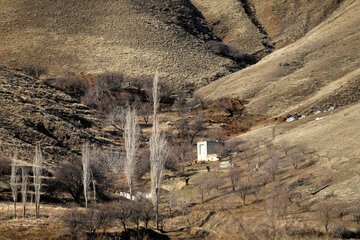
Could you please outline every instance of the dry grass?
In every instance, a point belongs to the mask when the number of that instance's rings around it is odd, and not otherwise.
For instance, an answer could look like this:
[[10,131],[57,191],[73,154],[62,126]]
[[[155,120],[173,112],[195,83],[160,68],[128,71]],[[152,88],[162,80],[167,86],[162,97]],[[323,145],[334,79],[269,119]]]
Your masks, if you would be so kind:
[[272,53],[253,66],[225,77],[199,90],[198,93],[206,99],[217,99],[223,97],[237,97],[249,101],[247,108],[250,114],[262,114],[267,118],[307,111],[325,110],[332,106],[345,105],[359,100],[358,94],[352,90],[359,86],[358,69],[360,65],[360,51],[358,47],[360,43],[359,33],[360,27],[358,23],[360,19],[357,10],[360,6],[359,1],[347,1],[342,3],[340,8],[336,11],[326,20],[310,31],[305,37],[290,45]]
[[[212,39],[211,31],[206,32],[206,25],[199,15],[195,14],[193,10],[185,6],[183,0],[173,1],[147,1],[145,5],[142,1],[121,1],[109,0],[100,2],[67,0],[62,2],[28,0],[24,1],[17,0],[12,2],[0,1],[0,28],[2,33],[0,37],[0,59],[2,63],[12,67],[20,67],[27,64],[36,64],[48,68],[50,76],[60,76],[69,71],[78,73],[82,72],[101,73],[105,71],[123,72],[127,76],[135,77],[152,76],[159,67],[160,75],[178,86],[193,83],[202,85],[209,79],[213,79],[216,74],[222,75],[230,73],[225,66],[232,66],[232,61],[217,56],[205,50],[204,39]],[[194,36],[179,25],[184,25],[195,32]],[[160,11],[164,8],[168,8],[168,12]],[[179,16],[188,16],[187,20]],[[198,20],[198,25],[191,23]]]

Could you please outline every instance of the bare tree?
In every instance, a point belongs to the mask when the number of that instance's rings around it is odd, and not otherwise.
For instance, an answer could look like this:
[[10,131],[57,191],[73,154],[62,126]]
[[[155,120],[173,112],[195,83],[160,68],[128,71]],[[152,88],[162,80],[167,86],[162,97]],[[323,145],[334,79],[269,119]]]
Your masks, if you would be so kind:
[[275,180],[275,178],[278,171],[278,167],[276,163],[276,162],[271,159],[269,159],[266,163],[264,167],[264,170],[270,175],[273,180],[274,182]]
[[35,213],[37,219],[39,217],[40,203],[40,194],[42,179],[42,170],[43,158],[41,152],[40,144],[38,142],[35,149],[35,154],[33,167],[34,183],[33,183],[35,191]]
[[154,218],[154,210],[152,204],[148,201],[143,199],[142,202],[142,209],[140,219],[144,224],[146,229],[148,228],[148,225],[150,221]]
[[84,192],[85,206],[87,209],[88,201],[88,195],[90,180],[90,163],[89,148],[88,143],[85,143],[82,148],[82,166],[83,170],[82,175],[82,179]]
[[139,109],[139,115],[142,116],[143,120],[144,120],[145,124],[148,124],[149,118],[152,112],[151,107],[152,107],[150,103],[146,102],[145,103],[141,103]]
[[175,142],[173,148],[173,153],[178,160],[179,162],[182,166],[182,171],[184,172],[186,164],[190,165],[192,161],[196,156],[194,152],[193,151],[191,144],[188,142]]
[[321,202],[323,203],[320,203],[317,209],[319,214],[320,219],[323,224],[325,229],[328,234],[329,230],[329,225],[332,217],[334,205],[330,203],[325,202]]
[[135,169],[136,157],[136,153],[138,148],[139,134],[139,129],[136,120],[136,110],[133,108],[129,107],[126,112],[125,124],[124,133],[125,148],[126,152],[125,171],[129,187],[131,200],[133,196],[133,182]]
[[93,191],[93,202],[96,206],[96,187],[95,180],[93,175],[93,171],[91,170],[90,172],[91,176],[91,180]]
[[132,210],[133,203],[127,200],[122,200],[117,203],[115,213],[116,218],[120,221],[123,226],[124,230],[126,231],[127,228],[126,227],[127,223],[129,220],[132,214]]
[[189,126],[189,130],[190,140],[191,144],[193,144],[195,137],[202,131],[206,129],[205,123],[205,119],[206,119],[203,112],[201,112],[196,115],[198,116],[195,116],[192,122]]
[[246,198],[250,190],[250,184],[248,179],[244,179],[244,180],[239,181],[237,185],[238,186],[236,192],[241,198],[243,202],[244,205],[246,205]]
[[109,113],[106,120],[107,124],[111,125],[112,126],[119,131],[121,132],[119,133],[123,133],[125,125],[126,112],[125,111],[123,107],[117,106]]
[[17,184],[18,180],[17,173],[17,153],[15,153],[13,158],[12,159],[11,170],[10,187],[11,185],[12,194],[14,205],[14,216],[16,219],[16,211],[17,193]]
[[293,151],[288,154],[288,158],[291,164],[294,168],[295,169],[297,169],[300,163],[304,161],[304,159],[300,154],[300,152],[296,150],[297,151]]
[[168,154],[168,144],[166,139],[164,135],[160,131],[159,125],[159,121],[157,113],[159,107],[160,99],[158,84],[159,78],[156,72],[153,82],[153,90],[152,94],[153,98],[153,120],[152,133],[150,141],[150,152],[151,174],[151,190],[152,202],[154,206],[155,210],[155,214],[157,229],[159,229],[159,205],[160,191],[162,178],[162,174],[164,167]]
[[350,209],[351,213],[351,214],[355,219],[358,225],[360,225],[360,205],[357,203],[355,206]]
[[22,196],[23,210],[23,217],[27,216],[26,215],[26,208],[27,192],[28,176],[28,174],[25,168],[23,166],[22,168],[22,179],[21,192]]
[[228,173],[228,177],[229,176],[232,188],[232,191],[235,191],[237,185],[239,180],[240,175],[240,171],[236,168],[235,167],[231,167]]
[[203,204],[204,202],[204,198],[207,187],[207,179],[205,177],[201,177],[197,179],[196,184],[198,191],[198,193],[201,199],[201,203]]

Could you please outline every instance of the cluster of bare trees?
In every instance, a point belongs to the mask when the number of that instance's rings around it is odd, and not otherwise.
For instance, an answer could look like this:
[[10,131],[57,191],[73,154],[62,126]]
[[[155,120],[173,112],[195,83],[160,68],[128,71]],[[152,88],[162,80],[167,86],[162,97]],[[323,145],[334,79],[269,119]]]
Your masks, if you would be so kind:
[[121,200],[117,202],[107,203],[102,203],[95,205],[91,205],[85,210],[74,208],[67,211],[62,217],[65,226],[68,228],[72,238],[79,237],[80,234],[86,233],[93,237],[99,236],[100,231],[104,237],[108,228],[121,225],[124,231],[126,231],[130,223],[134,224],[138,230],[142,222],[143,227],[147,229],[150,221],[154,220],[154,211],[151,203],[144,199],[139,200]]
[[[26,215],[26,206],[28,190],[28,169],[26,166],[19,166],[17,158],[17,153],[15,153],[12,159],[11,166],[10,185],[12,193],[12,196],[14,204],[14,217],[17,218],[17,205],[19,184],[20,176],[21,176],[21,193],[23,213],[23,217],[27,216]],[[33,174],[33,185],[35,197],[35,215],[37,219],[39,217],[40,209],[41,183],[42,185],[42,170],[43,158],[41,152],[40,144],[36,144],[35,150],[35,154],[33,162],[32,170]],[[18,175],[20,167],[21,167],[21,174],[22,175]]]

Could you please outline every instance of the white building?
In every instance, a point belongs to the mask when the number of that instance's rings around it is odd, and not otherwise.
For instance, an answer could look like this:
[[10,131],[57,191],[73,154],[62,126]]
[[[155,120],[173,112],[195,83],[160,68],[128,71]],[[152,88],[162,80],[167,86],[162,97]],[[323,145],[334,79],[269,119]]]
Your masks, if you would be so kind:
[[222,143],[215,141],[203,141],[197,143],[197,160],[200,161],[218,161],[219,159],[219,154],[223,147],[223,143]]

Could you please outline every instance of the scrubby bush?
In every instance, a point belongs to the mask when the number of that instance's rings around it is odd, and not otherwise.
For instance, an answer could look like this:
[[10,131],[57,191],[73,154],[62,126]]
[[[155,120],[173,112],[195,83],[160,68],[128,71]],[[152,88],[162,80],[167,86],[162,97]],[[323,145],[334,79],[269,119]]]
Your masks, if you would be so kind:
[[209,49],[216,54],[222,56],[230,58],[235,61],[244,68],[247,65],[256,63],[256,59],[255,57],[240,50],[236,47],[232,45],[221,42],[214,41],[210,41],[208,44]]
[[48,72],[47,68],[44,67],[39,65],[33,64],[29,64],[22,67],[22,71],[26,74],[35,78],[39,78],[40,76],[48,73]]
[[0,155],[0,175],[10,175],[11,171],[11,159],[8,157],[4,155]]

